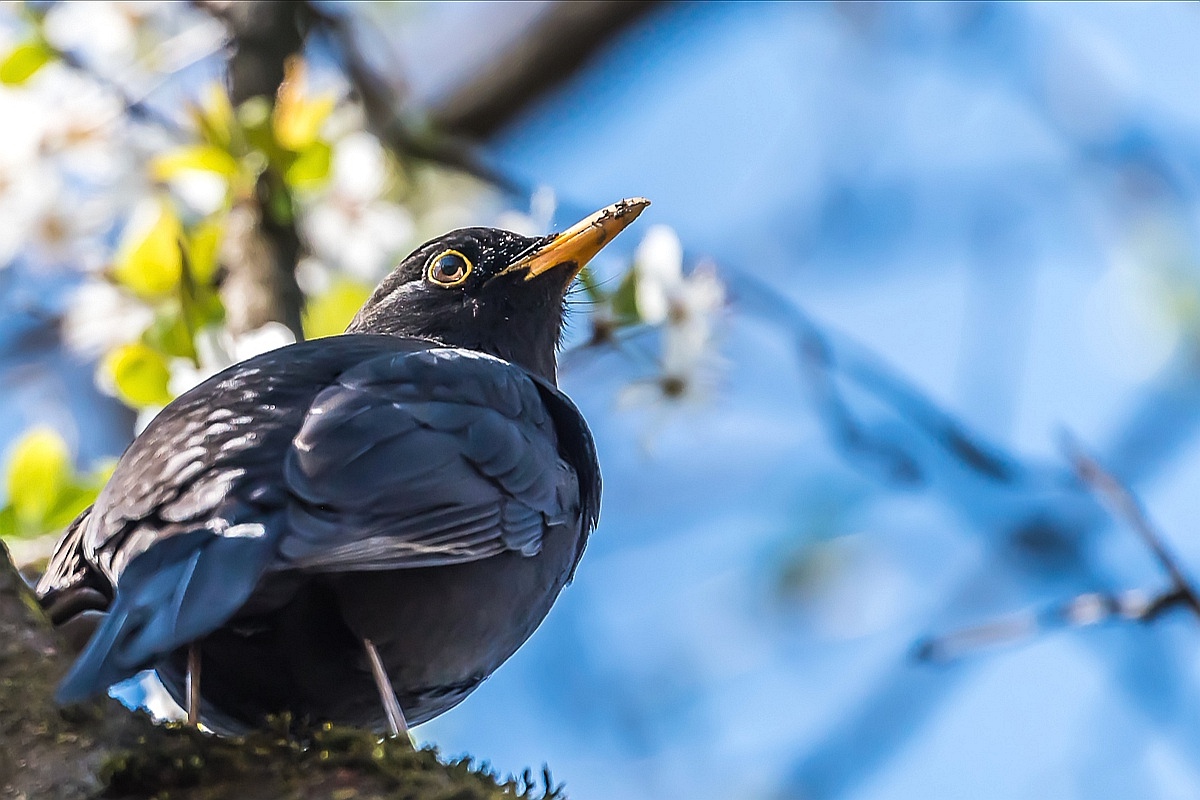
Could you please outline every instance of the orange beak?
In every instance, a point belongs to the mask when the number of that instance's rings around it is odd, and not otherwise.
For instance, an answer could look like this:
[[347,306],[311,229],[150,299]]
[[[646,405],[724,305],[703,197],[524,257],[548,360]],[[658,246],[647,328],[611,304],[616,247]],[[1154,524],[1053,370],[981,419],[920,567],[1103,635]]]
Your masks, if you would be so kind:
[[628,198],[613,204],[587,217],[563,232],[556,235],[540,247],[509,265],[501,274],[522,270],[528,271],[525,280],[530,280],[557,267],[571,265],[570,279],[574,278],[593,257],[636,218],[651,203],[643,198]]

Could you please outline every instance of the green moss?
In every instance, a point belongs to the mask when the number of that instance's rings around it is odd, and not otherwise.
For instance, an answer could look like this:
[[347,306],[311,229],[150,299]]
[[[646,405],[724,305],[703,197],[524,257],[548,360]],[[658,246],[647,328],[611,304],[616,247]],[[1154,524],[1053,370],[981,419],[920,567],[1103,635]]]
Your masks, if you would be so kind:
[[272,728],[240,738],[219,738],[182,725],[172,725],[110,756],[102,766],[100,776],[106,788],[104,797],[173,798],[214,798],[231,796],[222,788],[234,783],[244,792],[257,782],[273,797],[326,797],[339,800],[378,798],[389,800],[486,800],[510,798],[555,800],[562,797],[561,787],[555,787],[547,771],[536,781],[530,773],[503,781],[485,767],[476,766],[466,760],[443,762],[432,748],[415,750],[405,739],[381,738],[370,732],[328,725],[298,733],[283,719]]

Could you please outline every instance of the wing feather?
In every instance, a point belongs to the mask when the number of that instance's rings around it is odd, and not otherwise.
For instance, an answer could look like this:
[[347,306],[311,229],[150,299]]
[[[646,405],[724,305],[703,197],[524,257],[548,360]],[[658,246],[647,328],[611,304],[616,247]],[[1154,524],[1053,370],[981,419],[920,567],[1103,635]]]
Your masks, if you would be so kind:
[[539,553],[543,536],[552,528],[568,525],[577,531],[581,520],[576,472],[560,455],[557,435],[538,384],[523,370],[501,360],[449,347],[407,354],[381,356],[358,365],[317,396],[284,461],[284,477],[289,490],[304,502],[288,510],[289,537],[281,543],[281,565],[314,570],[394,569],[478,560],[509,550],[528,555]]

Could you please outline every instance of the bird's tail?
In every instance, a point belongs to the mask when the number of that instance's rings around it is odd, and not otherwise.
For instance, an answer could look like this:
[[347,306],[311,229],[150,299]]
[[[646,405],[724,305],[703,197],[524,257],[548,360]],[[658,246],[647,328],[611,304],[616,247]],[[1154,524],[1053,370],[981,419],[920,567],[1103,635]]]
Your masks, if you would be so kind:
[[220,627],[246,602],[259,580],[273,552],[273,543],[262,538],[226,537],[205,529],[174,535],[155,544],[131,561],[121,574],[116,595],[108,613],[58,689],[56,699],[62,703],[77,702],[105,691],[108,687],[154,665],[159,659]]

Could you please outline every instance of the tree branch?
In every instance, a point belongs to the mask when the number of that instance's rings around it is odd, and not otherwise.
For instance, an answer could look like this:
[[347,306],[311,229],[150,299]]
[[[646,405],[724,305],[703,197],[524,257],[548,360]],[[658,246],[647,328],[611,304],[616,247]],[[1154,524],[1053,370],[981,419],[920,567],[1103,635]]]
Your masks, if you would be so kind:
[[1169,588],[1155,593],[1133,590],[1111,593],[1095,592],[1082,594],[1039,612],[1021,612],[925,639],[915,646],[914,655],[918,660],[946,662],[972,655],[983,649],[1028,640],[1053,630],[1084,627],[1111,621],[1151,623],[1172,609],[1183,608],[1200,617],[1200,597],[1176,558],[1169,550],[1161,533],[1152,525],[1141,503],[1130,489],[1086,452],[1074,437],[1063,435],[1063,449],[1081,483],[1104,504],[1115,517],[1125,522],[1140,538],[1169,578]]
[[1077,441],[1068,435],[1064,437],[1064,448],[1077,476],[1109,509],[1114,516],[1122,520],[1139,536],[1166,573],[1171,583],[1172,590],[1170,594],[1175,596],[1200,617],[1200,598],[1175,557],[1168,549],[1162,536],[1150,522],[1141,504],[1133,493],[1111,473],[1107,471],[1093,458],[1087,455]]
[[430,112],[430,121],[435,129],[478,140],[490,137],[509,124],[538,97],[542,96],[566,80],[618,34],[645,16],[657,4],[644,0],[572,0],[555,3],[535,20],[527,30],[484,69],[478,70],[473,79],[461,86]]
[[490,165],[472,144],[450,135],[435,133],[404,112],[402,100],[385,80],[377,74],[361,53],[348,16],[330,14],[309,2],[309,13],[332,43],[351,84],[361,100],[369,128],[393,153],[430,161],[462,171],[515,196],[527,197],[531,192],[530,187]]
[[381,739],[369,732],[326,726],[297,736],[289,735],[286,724],[239,739],[223,739],[177,725],[156,726],[143,712],[132,712],[108,698],[66,708],[56,705],[53,690],[69,667],[71,655],[49,624],[0,542],[0,797],[45,800],[81,800],[102,794],[106,797],[170,796],[179,800],[271,800],[300,797],[324,800],[352,797],[400,798],[418,800],[453,797],[468,800],[561,797],[562,787],[555,785],[547,772],[501,781],[463,761],[442,764],[433,750],[413,750],[405,739]]

